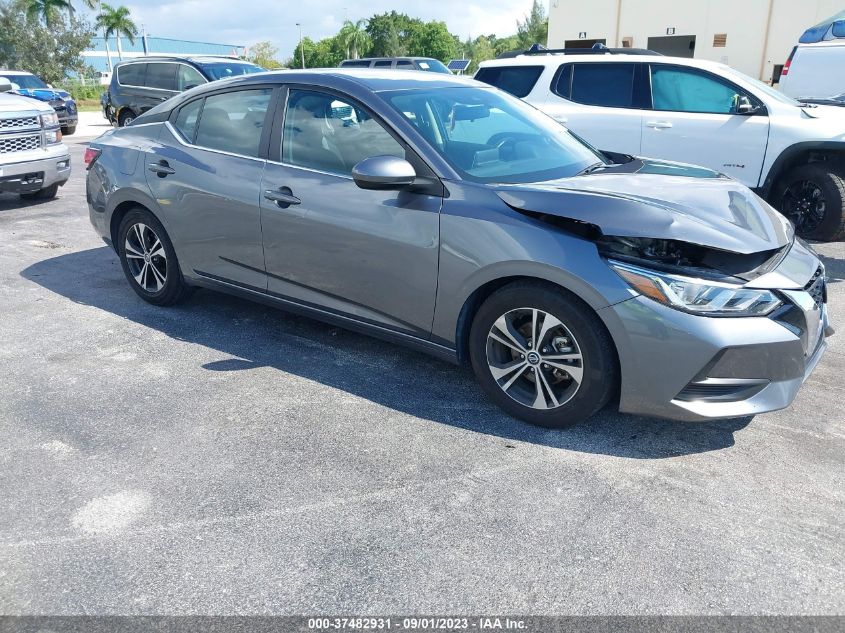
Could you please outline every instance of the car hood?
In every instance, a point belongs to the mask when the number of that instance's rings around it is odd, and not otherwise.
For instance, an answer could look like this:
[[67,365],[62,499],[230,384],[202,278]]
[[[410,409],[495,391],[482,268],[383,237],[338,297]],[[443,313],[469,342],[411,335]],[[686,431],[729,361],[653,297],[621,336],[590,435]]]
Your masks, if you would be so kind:
[[[635,160],[633,169],[630,164],[614,166],[592,174],[539,183],[496,186],[497,195],[507,204],[518,210],[555,216],[594,225],[606,236],[650,238],[675,240],[742,254],[756,253],[780,248],[792,242],[793,231],[790,222],[742,184],[708,170],[654,161]],[[663,175],[666,170],[689,175]]]
[[58,100],[66,101],[70,99],[71,94],[63,90],[47,89],[18,89],[13,92],[21,95],[31,97],[39,100],[48,102]]
[[10,92],[0,93],[0,112],[15,112],[25,110],[33,110],[41,112],[52,112],[52,109],[46,104],[41,103],[40,101]]

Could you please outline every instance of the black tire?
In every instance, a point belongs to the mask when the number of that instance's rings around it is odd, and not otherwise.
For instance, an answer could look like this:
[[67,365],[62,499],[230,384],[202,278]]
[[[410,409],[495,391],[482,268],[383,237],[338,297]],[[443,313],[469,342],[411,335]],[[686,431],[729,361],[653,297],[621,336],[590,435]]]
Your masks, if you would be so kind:
[[129,125],[136,117],[134,113],[127,108],[123,110],[120,114],[118,119],[118,123],[119,127],[125,127]]
[[[148,210],[137,207],[128,212],[122,220],[118,232],[117,249],[124,273],[131,287],[142,299],[154,305],[165,306],[176,304],[190,294],[190,288],[184,281],[173,246],[162,224]],[[147,254],[152,251],[152,256],[145,259],[128,255],[127,240],[131,230],[133,234],[129,241],[135,245],[135,252]],[[154,254],[158,249],[154,238],[160,240],[160,245],[164,250],[164,281],[159,288],[156,280],[160,278],[162,267],[161,257]],[[144,247],[138,248],[138,235],[135,231],[136,224],[150,230],[138,229],[144,236]],[[148,267],[146,272],[141,273],[139,268],[143,268],[145,263]],[[145,285],[142,286],[137,277],[139,273]],[[156,270],[151,269],[155,264]]]
[[56,183],[45,188],[43,188],[37,191],[24,193],[20,194],[21,198],[28,199],[32,199],[45,200],[55,198],[57,195],[60,184]]
[[[782,213],[793,221],[799,236],[809,239],[832,241],[845,238],[845,164],[833,162],[818,162],[800,165],[790,170],[780,178],[773,189],[772,204]],[[801,196],[801,191],[807,192],[806,196]]]
[[62,127],[61,130],[63,135],[67,136],[72,135],[75,133],[77,125],[72,125],[74,126],[70,126]]
[[[551,428],[566,428],[587,419],[608,403],[618,390],[619,374],[617,358],[612,341],[603,324],[592,309],[574,295],[560,288],[549,284],[530,282],[516,282],[497,291],[484,302],[474,317],[470,331],[469,348],[472,367],[482,389],[500,407],[510,415],[535,425]],[[568,401],[554,408],[538,409],[519,402],[506,392],[493,377],[488,360],[489,344],[488,335],[499,317],[524,308],[540,310],[557,318],[571,334],[581,355],[582,378],[580,384]],[[534,378],[541,369],[539,365],[532,370],[533,374],[518,372],[524,376]]]

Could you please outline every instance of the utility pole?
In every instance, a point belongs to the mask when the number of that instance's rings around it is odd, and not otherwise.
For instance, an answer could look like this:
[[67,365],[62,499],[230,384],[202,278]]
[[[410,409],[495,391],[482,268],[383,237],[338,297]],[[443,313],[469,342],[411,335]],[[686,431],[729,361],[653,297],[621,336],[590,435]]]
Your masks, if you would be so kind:
[[295,23],[299,28],[300,41],[301,63],[302,69],[306,68],[305,67],[304,52],[303,44],[302,25],[301,23]]

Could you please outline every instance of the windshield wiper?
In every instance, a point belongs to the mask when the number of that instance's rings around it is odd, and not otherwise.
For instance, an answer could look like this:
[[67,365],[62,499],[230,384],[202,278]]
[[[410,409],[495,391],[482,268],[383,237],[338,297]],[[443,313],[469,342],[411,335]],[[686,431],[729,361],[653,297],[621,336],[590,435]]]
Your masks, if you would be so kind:
[[607,167],[607,164],[603,162],[597,162],[587,167],[575,174],[577,176],[587,175],[594,172]]

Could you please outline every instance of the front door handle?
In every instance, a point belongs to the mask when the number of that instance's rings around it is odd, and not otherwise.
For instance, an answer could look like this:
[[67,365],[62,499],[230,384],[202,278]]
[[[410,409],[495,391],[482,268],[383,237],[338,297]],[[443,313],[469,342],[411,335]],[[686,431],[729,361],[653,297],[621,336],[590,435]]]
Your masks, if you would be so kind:
[[301,200],[297,197],[293,195],[291,189],[287,187],[281,187],[275,190],[268,189],[264,191],[264,198],[273,202],[281,208],[286,208],[292,205],[297,205],[301,203]]
[[672,123],[668,121],[647,121],[646,126],[651,128],[658,129],[666,129],[672,127]]
[[156,163],[151,163],[148,167],[149,171],[157,174],[161,179],[167,176],[175,173],[175,169],[169,166],[166,160],[161,160]]

